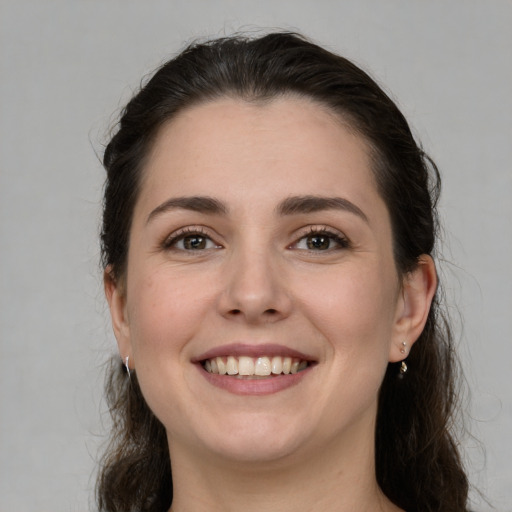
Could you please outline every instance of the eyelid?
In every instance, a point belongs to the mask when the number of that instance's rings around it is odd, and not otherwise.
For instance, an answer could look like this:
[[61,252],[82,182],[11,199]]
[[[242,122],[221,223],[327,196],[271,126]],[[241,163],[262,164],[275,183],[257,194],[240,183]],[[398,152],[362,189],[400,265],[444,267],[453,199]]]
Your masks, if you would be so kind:
[[[339,230],[326,225],[312,225],[302,228],[295,236],[295,241],[288,247],[292,249],[303,239],[309,236],[318,235],[326,235],[338,243],[339,247],[317,252],[330,252],[337,249],[345,249],[351,247],[351,241],[343,232]],[[308,250],[306,249],[296,249],[299,250]]]
[[[175,244],[187,236],[198,235],[208,239],[213,242],[216,248],[220,248],[223,246],[217,242],[215,238],[217,238],[210,232],[212,231],[202,226],[188,226],[177,229],[170,234],[165,237],[160,245],[165,250],[170,250],[174,248]],[[180,249],[175,249],[180,251],[189,252],[184,250]]]

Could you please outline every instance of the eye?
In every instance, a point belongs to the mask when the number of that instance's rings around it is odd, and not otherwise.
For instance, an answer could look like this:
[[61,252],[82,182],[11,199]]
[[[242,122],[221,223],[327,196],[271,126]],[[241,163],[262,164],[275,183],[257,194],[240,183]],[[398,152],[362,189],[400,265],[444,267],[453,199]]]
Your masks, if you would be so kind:
[[185,250],[202,250],[216,247],[215,244],[208,237],[201,235],[187,235],[176,241],[174,245],[176,247]]
[[211,249],[220,248],[221,246],[217,244],[206,234],[200,230],[190,230],[182,230],[177,233],[170,236],[164,243],[164,248],[168,250],[175,249],[173,250],[190,251],[199,251]]
[[319,252],[347,248],[349,247],[349,242],[343,235],[329,231],[325,229],[320,230],[312,229],[307,235],[300,238],[292,247],[295,249]]

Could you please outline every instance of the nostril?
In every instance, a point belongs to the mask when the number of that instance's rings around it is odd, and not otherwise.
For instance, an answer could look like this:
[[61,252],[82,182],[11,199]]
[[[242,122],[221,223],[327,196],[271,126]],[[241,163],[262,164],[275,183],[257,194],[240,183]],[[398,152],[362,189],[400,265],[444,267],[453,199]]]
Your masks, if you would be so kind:
[[277,310],[272,308],[271,309],[267,309],[265,312],[265,313],[273,315],[277,313]]

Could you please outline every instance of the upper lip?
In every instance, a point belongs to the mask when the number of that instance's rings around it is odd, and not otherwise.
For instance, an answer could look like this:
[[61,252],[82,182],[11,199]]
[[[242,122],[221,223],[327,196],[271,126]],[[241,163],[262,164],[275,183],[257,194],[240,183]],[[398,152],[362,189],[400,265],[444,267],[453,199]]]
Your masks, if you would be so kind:
[[193,358],[192,362],[196,363],[217,357],[236,356],[260,357],[267,356],[274,356],[291,357],[307,361],[315,361],[316,359],[310,355],[283,345],[269,343],[259,344],[233,343],[219,346],[212,348],[201,354]]

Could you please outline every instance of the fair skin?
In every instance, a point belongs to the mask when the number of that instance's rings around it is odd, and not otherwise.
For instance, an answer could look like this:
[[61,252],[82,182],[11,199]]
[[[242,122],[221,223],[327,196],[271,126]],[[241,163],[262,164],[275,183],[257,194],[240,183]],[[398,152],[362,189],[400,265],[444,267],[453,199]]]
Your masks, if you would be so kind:
[[[166,428],[171,456],[174,492],[172,512],[231,511],[399,511],[380,491],[375,478],[373,445],[378,391],[389,361],[403,360],[403,340],[409,350],[424,326],[436,285],[435,267],[430,257],[423,256],[415,272],[399,277],[393,257],[390,216],[375,187],[366,143],[317,103],[289,96],[260,105],[227,98],[189,108],[161,128],[145,168],[140,195],[134,211],[126,276],[118,284],[106,274],[105,287],[121,356],[128,357],[149,406]],[[222,375],[218,367],[230,359],[244,376]],[[295,367],[289,374],[281,368],[288,356]],[[263,368],[261,376],[255,376],[256,368]]]

